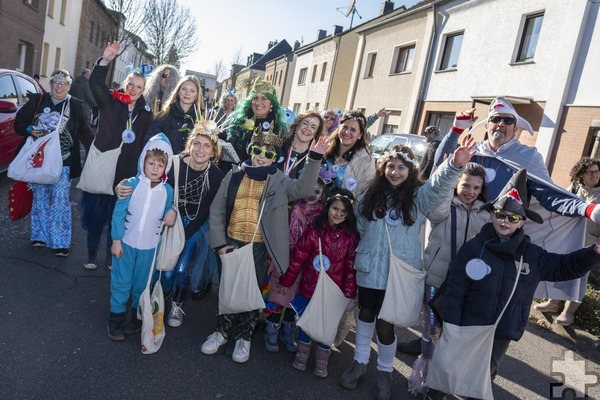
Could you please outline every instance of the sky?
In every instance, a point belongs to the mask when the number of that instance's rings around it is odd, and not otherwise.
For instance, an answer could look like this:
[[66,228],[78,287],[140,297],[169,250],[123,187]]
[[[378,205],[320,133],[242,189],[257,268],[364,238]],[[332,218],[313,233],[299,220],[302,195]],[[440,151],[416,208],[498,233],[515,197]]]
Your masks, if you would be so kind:
[[[251,1],[227,0],[179,0],[180,4],[189,8],[196,20],[199,43],[196,53],[182,62],[182,70],[189,69],[196,71],[214,74],[214,64],[221,59],[226,66],[228,75],[231,62],[241,48],[242,64],[245,64],[247,56],[253,52],[264,53],[267,49],[269,42],[286,40],[293,47],[295,40],[308,44],[315,41],[319,29],[325,29],[328,35],[332,33],[333,25],[342,25],[346,31],[350,26],[351,18],[344,15],[352,0],[255,0]],[[355,0],[355,7],[362,20],[355,13],[353,27],[379,16],[382,0]],[[394,10],[403,4],[408,8],[419,1],[394,0]]]

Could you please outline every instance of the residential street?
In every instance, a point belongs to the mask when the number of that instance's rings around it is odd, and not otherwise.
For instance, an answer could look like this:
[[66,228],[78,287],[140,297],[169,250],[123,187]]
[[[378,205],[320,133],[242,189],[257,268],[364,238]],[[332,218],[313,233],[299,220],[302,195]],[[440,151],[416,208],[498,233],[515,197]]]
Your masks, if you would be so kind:
[[[369,399],[375,384],[376,370],[376,346],[374,342],[367,376],[353,392],[340,387],[336,381],[351,363],[353,355],[353,334],[330,359],[329,377],[322,379],[312,375],[313,357],[309,362],[309,370],[303,373],[292,368],[293,355],[283,349],[277,354],[267,353],[262,344],[262,331],[258,331],[253,340],[250,359],[246,364],[236,364],[231,360],[232,342],[214,356],[202,355],[199,347],[213,329],[218,298],[216,289],[204,300],[189,300],[184,307],[186,315],[182,326],[175,329],[167,326],[167,335],[161,349],[155,355],[143,355],[140,350],[139,333],[118,344],[108,339],[107,330],[110,272],[102,263],[94,272],[82,268],[85,252],[85,232],[80,229],[76,209],[81,191],[73,188],[71,201],[75,211],[72,252],[68,258],[57,258],[50,249],[33,249],[29,242],[30,218],[11,223],[8,217],[6,194],[12,182],[3,172],[0,176],[0,191],[3,195],[0,205],[0,339],[0,399],[134,399],[138,398],[215,399]],[[551,377],[552,359],[562,359],[570,344],[559,336],[530,324],[522,340],[511,345],[494,386],[495,400],[551,398],[551,383],[559,380]],[[395,364],[393,399],[415,399],[406,390],[406,383],[415,357],[399,354]],[[581,363],[573,363],[566,373],[575,371],[573,380],[593,382],[600,377],[600,357],[590,348],[586,353],[576,352],[575,359],[586,357],[585,365],[588,375],[576,372]],[[600,385],[587,389],[589,399],[600,399]],[[407,340],[415,337],[408,331],[399,329],[399,340]]]

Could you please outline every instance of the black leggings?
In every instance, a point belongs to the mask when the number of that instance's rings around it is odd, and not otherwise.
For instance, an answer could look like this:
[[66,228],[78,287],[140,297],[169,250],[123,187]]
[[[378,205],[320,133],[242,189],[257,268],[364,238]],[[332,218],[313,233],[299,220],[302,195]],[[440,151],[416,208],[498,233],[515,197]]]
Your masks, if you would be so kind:
[[359,316],[358,317],[360,321],[367,323],[371,323],[376,321],[376,331],[379,342],[384,345],[391,345],[395,340],[394,325],[378,318],[377,317],[381,308],[385,294],[385,290],[381,290],[358,287]]

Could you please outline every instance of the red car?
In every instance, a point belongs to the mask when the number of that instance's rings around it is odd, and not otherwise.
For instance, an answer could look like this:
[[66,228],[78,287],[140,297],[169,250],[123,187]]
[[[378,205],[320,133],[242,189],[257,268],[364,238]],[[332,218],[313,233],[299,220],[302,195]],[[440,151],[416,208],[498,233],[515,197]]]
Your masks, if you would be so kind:
[[22,73],[16,71],[5,69],[0,69],[0,171],[5,171],[10,163],[15,157],[15,151],[23,138],[15,133],[13,126],[16,113],[28,100],[28,93],[43,93],[38,84],[30,77]]

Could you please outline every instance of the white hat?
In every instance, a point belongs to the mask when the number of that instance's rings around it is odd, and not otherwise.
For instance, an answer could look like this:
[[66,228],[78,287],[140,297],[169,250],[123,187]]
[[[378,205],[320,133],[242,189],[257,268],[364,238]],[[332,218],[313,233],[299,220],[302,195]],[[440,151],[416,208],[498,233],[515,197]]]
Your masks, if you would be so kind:
[[490,103],[488,111],[488,117],[484,120],[476,124],[472,127],[471,131],[473,131],[479,127],[487,123],[492,116],[500,114],[510,114],[514,116],[516,120],[516,125],[520,128],[529,132],[533,137],[534,131],[532,127],[529,122],[521,117],[516,111],[509,101],[502,97],[497,97]]

